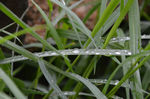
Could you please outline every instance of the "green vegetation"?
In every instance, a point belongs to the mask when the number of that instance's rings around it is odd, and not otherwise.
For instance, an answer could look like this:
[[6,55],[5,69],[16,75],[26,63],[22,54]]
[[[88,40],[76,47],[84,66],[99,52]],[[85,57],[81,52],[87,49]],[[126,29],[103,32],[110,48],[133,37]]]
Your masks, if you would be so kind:
[[[83,1],[78,1],[72,5],[69,5],[71,0],[66,1],[62,0],[47,0],[49,8],[49,16],[47,16],[43,10],[32,0],[32,2],[41,14],[46,24],[42,24],[37,26],[31,27],[26,24],[4,5],[0,2],[0,10],[21,27],[22,27],[22,30],[12,33],[7,36],[3,37],[0,36],[0,45],[19,54],[15,56],[0,49],[0,99],[13,99],[14,96],[18,99],[56,99],[95,99],[119,98],[132,99],[150,99],[150,81],[149,77],[150,73],[150,43],[147,42],[150,38],[149,32],[150,28],[150,14],[144,10],[146,7],[150,6],[150,0],[143,0],[142,4],[138,4],[138,0],[95,0],[90,3],[88,3],[93,5],[82,21],[72,10],[72,9],[77,7]],[[24,35],[28,32],[40,42],[26,45],[18,45],[11,40],[15,38],[18,40],[20,35]],[[85,24],[94,12],[97,11],[97,22],[91,31]],[[51,21],[50,19],[52,15],[53,8],[53,4],[56,4],[59,8],[59,16]],[[44,39],[39,36],[35,31],[43,29],[47,31]],[[27,50],[27,48],[37,48],[39,51],[35,53]],[[10,25],[0,29],[0,32],[7,32],[4,30],[10,26]],[[48,41],[49,38],[53,38],[55,45]]]

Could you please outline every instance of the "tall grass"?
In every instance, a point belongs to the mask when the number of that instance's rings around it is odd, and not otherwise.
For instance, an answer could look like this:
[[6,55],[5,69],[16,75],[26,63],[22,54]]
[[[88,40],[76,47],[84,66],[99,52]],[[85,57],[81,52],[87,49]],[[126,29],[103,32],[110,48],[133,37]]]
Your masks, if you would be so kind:
[[[9,53],[5,52],[4,50],[0,50],[0,93],[0,97],[7,99],[17,98],[18,99],[33,99],[39,96],[39,98],[44,99],[62,98],[63,99],[91,99],[95,98],[99,99],[116,98],[138,99],[149,98],[150,95],[149,90],[149,82],[150,84],[149,75],[150,43],[143,44],[146,42],[142,40],[146,35],[142,36],[142,31],[148,31],[149,29],[141,26],[142,21],[140,17],[144,18],[148,23],[148,19],[144,16],[145,10],[143,9],[149,5],[144,2],[149,2],[148,0],[144,1],[142,5],[139,5],[138,0],[94,0],[93,5],[82,21],[72,10],[74,8],[78,7],[78,5],[84,1],[80,0],[69,7],[70,0],[66,1],[62,0],[47,0],[50,12],[48,17],[36,2],[32,0],[32,2],[38,10],[45,21],[44,25],[35,26],[31,27],[26,24],[4,5],[0,2],[0,10],[16,23],[23,29],[5,37],[0,37],[0,45],[18,53],[19,55],[10,57]],[[20,46],[11,41],[13,39],[25,34],[29,33],[40,42],[36,43]],[[97,11],[97,21],[91,31],[85,24],[94,11]],[[60,11],[59,15],[55,19],[51,21],[51,13],[53,10],[53,4],[55,4],[59,7]],[[47,31],[44,39],[39,36],[35,31],[43,29]],[[34,48],[41,50],[35,53],[27,50],[26,48]],[[55,43],[54,47],[48,40],[49,38],[53,39]],[[11,63],[15,63],[13,72],[11,75]],[[0,30],[0,32],[5,32],[5,29],[11,25],[8,25]],[[143,23],[145,26],[149,27],[149,24]],[[58,27],[61,22],[62,27]],[[150,39],[148,34],[146,39]],[[45,82],[41,79],[47,80]],[[63,20],[67,18],[67,21]],[[64,24],[67,27],[63,27]],[[20,76],[24,75],[24,77]]]

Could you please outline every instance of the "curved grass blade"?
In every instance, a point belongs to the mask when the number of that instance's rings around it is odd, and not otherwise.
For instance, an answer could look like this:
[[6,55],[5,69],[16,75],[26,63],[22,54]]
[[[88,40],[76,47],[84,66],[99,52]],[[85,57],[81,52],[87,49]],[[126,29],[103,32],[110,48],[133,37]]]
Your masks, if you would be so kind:
[[59,96],[63,99],[67,99],[67,98],[61,90],[57,85],[56,82],[54,82],[53,78],[49,72],[47,70],[44,63],[41,59],[38,59],[38,63],[43,74],[50,85]]
[[107,99],[105,95],[94,85],[90,82],[88,82],[90,81],[76,74],[70,73],[70,75],[71,75],[80,81],[88,87],[97,99]]

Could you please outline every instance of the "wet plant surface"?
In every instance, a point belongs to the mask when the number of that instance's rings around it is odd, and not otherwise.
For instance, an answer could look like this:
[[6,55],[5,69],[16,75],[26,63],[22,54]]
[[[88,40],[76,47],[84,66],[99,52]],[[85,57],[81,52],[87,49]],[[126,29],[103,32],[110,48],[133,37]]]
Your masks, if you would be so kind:
[[150,30],[150,15],[149,10],[150,4],[150,0],[74,0],[24,0],[20,1],[12,0],[6,0],[6,2],[2,0],[0,3],[0,16],[1,20],[0,25],[0,44],[1,48],[0,53],[0,98],[5,99],[10,99],[14,98],[21,99],[96,99],[105,99],[109,98],[130,99],[149,99],[150,95],[149,85],[150,81],[149,77],[150,73],[150,46],[149,42],[150,36],[149,32]]

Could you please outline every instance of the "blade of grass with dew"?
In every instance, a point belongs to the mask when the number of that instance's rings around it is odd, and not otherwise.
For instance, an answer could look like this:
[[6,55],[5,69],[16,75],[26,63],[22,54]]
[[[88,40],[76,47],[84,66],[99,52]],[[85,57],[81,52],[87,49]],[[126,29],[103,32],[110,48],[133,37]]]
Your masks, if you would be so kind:
[[102,99],[100,98],[105,99],[107,99],[105,95],[102,93],[101,93],[99,89],[91,83],[90,84],[89,80],[87,80],[84,78],[76,74],[71,73],[72,76],[79,80],[84,84],[90,89],[97,99]]
[[[21,27],[25,29],[28,28],[30,29],[30,27],[22,21],[14,14],[6,7],[5,8],[5,4],[4,6],[1,2],[0,5],[0,10],[4,13],[14,21],[20,25]],[[33,31],[32,32],[32,28],[30,33],[33,35],[31,36],[33,36],[40,41],[43,45],[47,47],[48,49],[53,50],[60,54],[56,49],[45,40],[41,38],[38,34]],[[66,56],[62,55],[61,55],[64,59],[69,69],[73,72],[72,65],[71,67],[70,61]],[[7,41],[4,39],[2,39],[2,41]]]
[[[96,97],[93,95],[93,94],[81,92],[80,91],[79,95],[84,96]],[[75,92],[69,91],[68,91],[63,92],[66,94],[64,95],[71,96],[75,94]],[[53,94],[50,96],[55,96],[57,94]]]
[[[123,65],[123,75],[125,75],[127,72],[130,66],[128,63],[127,64]],[[117,32],[119,38],[121,37],[124,37],[125,35],[124,31],[122,29],[118,29]],[[129,87],[126,87],[125,90],[126,91],[126,97],[127,99],[130,99],[130,90]],[[124,60],[126,60],[126,56],[123,55],[121,56],[121,61],[123,62]],[[125,42],[120,42],[121,45],[123,45],[125,49],[128,49],[128,47],[127,46],[125,46]],[[125,83],[127,86],[130,86],[130,84],[129,84],[129,80],[126,81]],[[125,6],[122,4],[123,7]],[[124,0],[122,2],[123,3]],[[123,8],[122,8],[123,9]]]
[[[134,54],[139,53],[141,49],[141,35],[140,22],[140,18],[139,9],[138,0],[134,0],[133,4],[129,11],[129,23],[130,39],[130,49],[133,55]],[[141,79],[139,70],[137,70],[134,75],[132,83],[134,84],[131,84],[133,87],[132,93],[133,97],[133,99],[143,99],[143,94],[140,89],[142,89]],[[133,63],[137,60],[132,60],[131,63]]]
[[9,88],[14,95],[17,99],[26,99],[26,95],[25,97],[23,94],[14,83],[7,75],[0,67],[0,76],[2,80],[3,78],[3,80]]
[[41,59],[38,59],[38,63],[43,74],[48,82],[51,86],[62,99],[67,99],[67,98],[63,93],[59,87],[57,86],[56,82],[54,82],[53,78],[49,72],[47,70],[44,63]]
[[[97,57],[99,56],[94,56],[96,57],[93,57],[86,69],[84,73],[83,72],[83,77],[88,78],[88,77],[92,71],[95,66],[97,62]],[[76,92],[76,95],[73,96],[72,99],[76,99],[78,95],[79,91],[81,91],[81,90],[83,86],[81,83],[77,83],[77,84],[73,90]]]
[[[123,55],[130,56],[131,54],[131,52],[127,50],[113,50],[109,49],[111,50],[107,49],[69,49],[67,50],[59,50],[58,52],[64,55],[112,55],[119,56]],[[29,59],[28,58],[21,55],[17,55],[17,56],[6,58],[2,60],[0,60],[0,64],[4,64],[12,62],[16,62],[21,61]],[[61,56],[54,51],[46,51],[44,52],[32,53],[35,55],[40,58],[43,57],[57,56]],[[120,64],[120,62],[117,58],[113,57],[112,58],[116,63]]]

